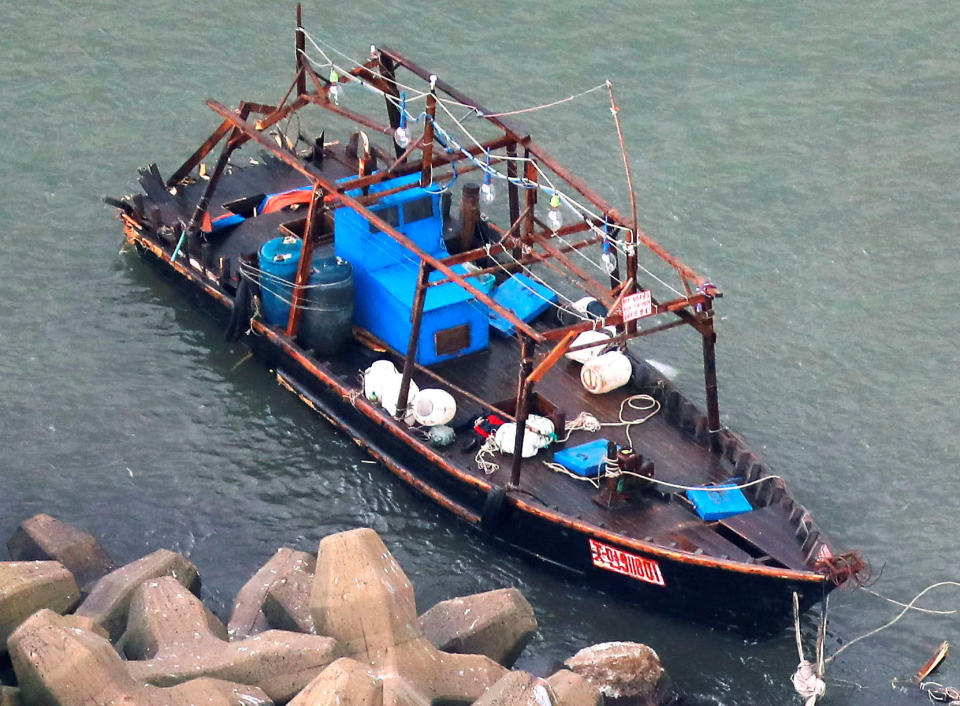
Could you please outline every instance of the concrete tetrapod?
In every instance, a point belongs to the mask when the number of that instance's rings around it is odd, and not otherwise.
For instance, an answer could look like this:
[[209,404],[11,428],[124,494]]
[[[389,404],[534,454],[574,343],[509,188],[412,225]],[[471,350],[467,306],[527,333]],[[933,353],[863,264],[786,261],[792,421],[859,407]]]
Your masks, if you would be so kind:
[[46,514],[38,514],[23,522],[6,543],[11,559],[16,561],[51,560],[60,562],[72,573],[78,585],[83,588],[115,568],[115,563],[92,535]]
[[230,640],[242,639],[272,627],[287,627],[270,623],[263,609],[264,602],[272,587],[285,584],[291,575],[312,576],[315,565],[315,557],[304,552],[282,546],[237,593],[227,627]]
[[516,588],[506,588],[442,601],[420,616],[419,621],[424,634],[438,649],[449,652],[477,654],[485,655],[507,667],[511,667],[537,630],[537,622],[531,605]]
[[200,589],[199,574],[195,565],[180,554],[165,549],[161,549],[115,570],[100,579],[76,611],[77,615],[89,617],[107,630],[112,640],[116,640],[122,632],[126,623],[127,608],[133,593],[144,581],[162,576],[171,576],[197,595]]
[[0,654],[6,653],[7,639],[18,625],[36,611],[46,607],[60,614],[70,609],[80,600],[80,591],[71,573],[60,563],[53,561],[27,561],[23,562],[0,562]]
[[558,702],[556,696],[548,682],[523,671],[513,671],[508,673],[476,701],[472,706],[557,706]]
[[287,705],[290,706],[380,706],[383,702],[382,682],[371,670],[355,660],[341,657],[326,668]]
[[270,586],[264,599],[262,610],[270,625],[274,628],[316,634],[310,610],[310,598],[315,566],[315,558],[311,558],[310,566],[292,570]]
[[37,706],[113,706],[120,703],[135,706],[192,706],[200,703],[223,706],[253,706],[272,703],[260,688],[213,679],[199,679],[167,689],[142,684],[129,675],[122,660],[108,640],[96,634],[73,627],[60,616],[48,610],[41,610],[30,617],[10,636],[9,645],[11,658],[20,689],[22,702]]
[[374,530],[362,528],[328,536],[320,541],[311,600],[311,612],[317,633],[337,638],[347,655],[370,666],[372,672],[383,681],[383,704],[429,704],[436,701],[474,701],[507,671],[498,664],[485,656],[448,654],[437,650],[423,635],[419,625],[412,584]]
[[159,686],[167,686],[202,676],[213,677],[258,686],[272,699],[282,703],[293,697],[340,654],[336,641],[330,638],[276,630],[269,630],[252,637],[232,642],[225,641],[225,628],[196,598],[170,576],[142,583],[130,602],[127,630],[123,639],[128,671],[134,679]]

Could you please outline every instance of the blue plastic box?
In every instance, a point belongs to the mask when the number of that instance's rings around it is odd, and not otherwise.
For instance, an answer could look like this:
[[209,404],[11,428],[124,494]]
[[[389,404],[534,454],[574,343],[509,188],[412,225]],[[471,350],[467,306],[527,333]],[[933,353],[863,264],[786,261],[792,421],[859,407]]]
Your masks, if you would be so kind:
[[[517,273],[497,287],[492,298],[499,304],[513,311],[516,316],[526,322],[533,320],[557,300],[557,294],[553,291],[522,274]],[[516,327],[496,312],[489,311],[490,326],[505,336],[510,336],[515,333]]]
[[[453,282],[429,288],[427,292],[418,340],[416,360],[423,365],[429,365],[485,349],[489,343],[489,329],[486,316],[486,307],[479,305],[471,294]],[[411,314],[419,270],[409,265],[396,265],[371,272],[358,273],[357,291],[354,319],[356,323],[370,331],[401,353],[406,353],[412,325]],[[461,338],[468,338],[467,345],[452,352],[442,354],[438,349],[438,334],[442,338],[445,331],[459,328]],[[443,272],[431,272],[430,280],[443,279]],[[466,337],[462,327],[467,327]]]
[[598,475],[605,464],[608,444],[608,440],[601,438],[576,446],[563,449],[555,452],[553,457],[554,461],[581,477],[594,477]]
[[[411,327],[411,315],[418,278],[419,259],[387,234],[380,231],[361,215],[348,208],[340,208],[335,211],[335,251],[337,256],[351,263],[354,269],[355,293],[354,322],[372,333],[401,354],[407,352]],[[428,288],[417,346],[417,363],[429,365],[483,350],[489,345],[488,309],[457,284],[452,282]],[[438,194],[415,186],[383,198],[372,210],[425,251],[438,258],[448,256],[443,239]],[[421,178],[419,172],[369,186],[369,192],[373,193],[415,183]],[[442,272],[435,271],[429,276],[432,281],[444,278]],[[462,264],[451,268],[460,275],[466,271]]]
[[722,483],[716,489],[692,490],[686,491],[687,497],[693,504],[700,517],[707,521],[714,521],[751,511],[753,509],[749,502],[740,489],[733,483]]

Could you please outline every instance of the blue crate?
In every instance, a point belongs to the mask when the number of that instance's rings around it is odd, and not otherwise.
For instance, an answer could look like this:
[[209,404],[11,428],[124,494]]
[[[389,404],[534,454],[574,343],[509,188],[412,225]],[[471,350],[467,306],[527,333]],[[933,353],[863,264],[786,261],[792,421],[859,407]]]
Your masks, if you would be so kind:
[[[497,287],[492,297],[497,303],[512,311],[517,317],[526,322],[531,321],[538,316],[557,300],[557,293],[522,274],[517,273]],[[516,330],[515,326],[496,312],[489,311],[490,325],[498,332],[505,336],[512,336]]]
[[751,511],[753,508],[740,489],[736,487],[736,483],[727,483],[719,484],[716,489],[688,490],[686,494],[701,518],[707,521],[714,521]]
[[596,477],[605,464],[608,443],[607,439],[600,438],[586,443],[556,451],[553,456],[554,461],[578,476],[585,477]]

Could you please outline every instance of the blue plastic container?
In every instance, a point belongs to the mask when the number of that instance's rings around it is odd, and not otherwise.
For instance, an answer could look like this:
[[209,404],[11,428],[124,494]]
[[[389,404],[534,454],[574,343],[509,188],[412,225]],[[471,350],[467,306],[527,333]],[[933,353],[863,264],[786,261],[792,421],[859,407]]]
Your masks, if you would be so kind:
[[753,509],[749,502],[740,489],[733,483],[724,483],[719,485],[714,489],[692,490],[686,491],[687,497],[693,504],[700,517],[707,521],[714,521],[751,511]]
[[264,318],[268,324],[275,326],[285,326],[288,320],[293,289],[302,249],[302,241],[298,238],[288,236],[275,238],[266,242],[259,251],[260,284]]
[[[470,293],[451,282],[427,289],[417,347],[416,361],[423,365],[429,365],[486,349],[489,341],[489,328],[486,315],[486,308],[478,304]],[[356,294],[355,322],[372,333],[402,354],[407,352],[411,330],[411,314],[418,278],[418,269],[408,264],[400,264],[368,272],[355,268]],[[433,271],[429,280],[444,278],[443,272]],[[462,266],[454,266],[454,271],[462,271]]]
[[600,438],[586,443],[556,451],[553,456],[553,460],[577,475],[583,477],[596,477],[604,467],[607,457],[608,439]]
[[[513,311],[516,316],[525,322],[529,322],[538,316],[557,300],[557,294],[553,291],[522,274],[517,273],[501,284],[495,291],[492,298],[499,304]],[[511,336],[515,333],[516,327],[496,312],[489,311],[490,326],[505,336]]]

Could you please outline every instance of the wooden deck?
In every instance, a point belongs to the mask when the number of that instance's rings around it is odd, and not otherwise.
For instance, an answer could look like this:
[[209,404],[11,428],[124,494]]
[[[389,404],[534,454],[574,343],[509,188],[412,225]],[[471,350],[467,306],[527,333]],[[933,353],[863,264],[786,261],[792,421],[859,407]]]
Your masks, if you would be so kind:
[[[665,488],[662,497],[652,493],[615,509],[608,509],[592,501],[597,491],[591,483],[580,481],[546,467],[544,462],[552,459],[555,445],[540,452],[536,457],[524,460],[519,490],[514,492],[526,502],[538,504],[600,528],[683,552],[745,562],[755,562],[757,557],[768,556],[767,562],[795,569],[807,569],[798,541],[792,536],[787,514],[775,506],[724,521],[721,534],[714,530],[718,524],[703,521],[679,494]],[[735,474],[730,464],[669,423],[661,412],[642,424],[630,428],[634,449],[655,464],[655,478],[683,485],[699,485],[727,480]],[[433,366],[432,371],[489,402],[511,399],[516,394],[516,373],[519,349],[516,339],[491,335],[489,351]],[[535,390],[573,419],[581,411],[589,412],[602,422],[618,422],[621,401],[637,391],[631,385],[601,396],[588,394],[579,383],[579,365],[565,360],[553,368]],[[464,452],[463,447],[473,433],[468,422],[484,413],[483,407],[447,388],[457,400],[458,412],[454,424],[462,428],[455,443],[443,453],[449,462],[466,472],[500,486],[509,481],[511,456],[498,453],[494,459],[501,468],[488,476],[475,465],[476,447]],[[355,349],[324,364],[344,383],[356,386],[360,369],[377,355]],[[601,437],[627,446],[624,426],[605,427],[599,432],[574,431],[566,445],[572,446]],[[413,376],[419,387],[445,387],[419,372]],[[771,546],[756,547],[749,539],[755,534],[769,538]],[[641,414],[628,409],[627,419]]]

